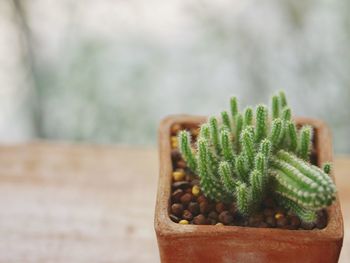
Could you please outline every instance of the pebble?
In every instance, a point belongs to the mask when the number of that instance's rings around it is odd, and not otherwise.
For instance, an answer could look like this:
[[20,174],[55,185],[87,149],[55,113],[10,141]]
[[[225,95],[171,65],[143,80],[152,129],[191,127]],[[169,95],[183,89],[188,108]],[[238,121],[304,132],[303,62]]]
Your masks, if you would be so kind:
[[207,224],[207,220],[204,215],[200,214],[196,216],[193,219],[193,223],[197,225],[202,225]]
[[290,225],[291,225],[293,229],[298,229],[301,223],[300,219],[298,218],[300,217],[295,216],[291,216],[289,220],[290,221]]
[[197,137],[199,135],[200,129],[198,128],[192,128],[190,131],[193,137]]
[[219,226],[223,226],[225,225],[220,222],[219,222],[214,225]]
[[176,189],[180,188],[183,189],[188,188],[190,186],[189,182],[185,181],[180,181],[178,182],[174,182],[172,185],[173,188]]
[[183,160],[179,160],[178,162],[177,160],[176,166],[179,168],[185,169],[187,166],[186,162]]
[[193,217],[192,213],[188,210],[184,210],[182,216],[183,219],[190,221],[194,218]]
[[174,162],[178,162],[181,158],[181,155],[178,149],[172,149],[171,151],[171,155],[172,159]]
[[288,220],[285,216],[281,216],[281,217],[276,218],[276,223],[277,227],[284,227],[288,225]]
[[189,193],[185,193],[185,194],[181,196],[180,200],[182,204],[187,205],[191,202],[192,198],[192,195]]
[[193,179],[190,184],[193,186],[199,186],[200,184],[200,180],[198,179]]
[[181,129],[182,131],[182,125],[177,123],[171,126],[171,134],[173,135],[177,135],[177,134]]
[[269,217],[270,216],[274,216],[275,213],[273,209],[269,208],[265,208],[263,211],[264,216]]
[[272,216],[267,216],[265,219],[265,221],[269,226],[274,227],[276,226],[276,221],[274,217]]
[[203,214],[208,214],[206,213],[210,212],[210,207],[208,203],[209,202],[204,201],[199,204],[200,208],[200,212]]
[[185,224],[183,225],[188,224],[189,224],[189,221],[187,220],[181,220],[180,219],[179,224]]
[[281,218],[284,218],[285,216],[283,213],[279,212],[277,212],[274,217],[275,217],[276,221],[277,220]]
[[208,214],[208,218],[216,220],[218,220],[218,213],[214,211],[212,211]]
[[176,189],[172,194],[172,198],[173,202],[180,202],[180,199],[184,193],[185,192],[181,189]]
[[197,197],[197,195],[198,197],[201,191],[199,186],[198,185],[194,185],[192,188],[192,194]]
[[219,216],[219,221],[224,224],[229,224],[233,222],[233,217],[228,211],[224,211],[220,213]]
[[301,228],[305,229],[306,230],[310,230],[314,229],[315,225],[315,223],[311,222],[307,223],[309,222],[301,222]]
[[171,210],[172,214],[177,215],[175,216],[180,216],[182,215],[184,208],[183,210],[183,205],[178,203],[175,203],[171,206]]
[[275,210],[275,214],[281,214],[285,215],[285,209],[284,209],[280,207],[276,207]]
[[199,204],[196,202],[191,202],[188,204],[188,208],[187,209],[194,215],[195,215],[199,214],[200,210]]
[[219,214],[226,210],[226,209],[225,205],[221,202],[218,202],[215,207],[216,210]]
[[171,148],[174,149],[178,148],[178,144],[177,137],[176,136],[172,136],[171,139]]
[[265,206],[269,208],[273,208],[275,207],[275,203],[273,199],[271,198],[266,198],[263,203],[264,205]]
[[185,192],[188,193],[192,194],[192,188],[190,187],[188,188],[187,189],[186,187]]
[[235,204],[233,202],[229,207],[228,211],[232,214],[236,214],[237,212],[237,208]]
[[260,213],[256,213],[258,214],[255,214],[250,217],[249,216],[248,222],[250,226],[257,227],[262,223],[264,219],[264,215]]
[[317,218],[319,219],[316,221],[316,226],[318,229],[322,229],[326,227],[327,223],[327,221],[326,217],[322,216],[324,217]]
[[327,223],[327,216],[325,212],[325,211],[322,210],[317,213],[318,217],[316,222],[316,226],[318,229],[322,229],[326,227]]
[[208,202],[207,198],[203,195],[200,195],[197,199],[198,202],[200,203],[204,202]]
[[207,220],[210,225],[215,225],[217,222],[217,220],[210,218],[207,219]]
[[177,170],[172,173],[173,179],[176,182],[183,181],[185,177],[185,173],[182,169],[180,170],[181,169]]
[[215,203],[208,202],[208,213],[211,211],[215,211]]
[[169,215],[171,216],[169,216],[172,221],[176,223],[178,223],[180,220],[178,217],[172,214]]

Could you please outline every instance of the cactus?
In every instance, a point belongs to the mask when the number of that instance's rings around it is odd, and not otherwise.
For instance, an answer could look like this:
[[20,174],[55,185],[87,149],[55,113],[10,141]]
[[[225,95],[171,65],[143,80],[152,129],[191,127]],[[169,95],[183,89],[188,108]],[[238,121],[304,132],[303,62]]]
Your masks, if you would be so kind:
[[241,139],[242,151],[246,160],[246,162],[249,168],[253,167],[254,163],[255,150],[253,134],[252,133],[249,129],[245,129],[242,133],[241,135]]
[[222,122],[225,127],[230,131],[231,131],[231,123],[229,115],[226,111],[223,111],[221,114]]
[[280,104],[282,109],[287,106],[287,101],[285,93],[282,91],[279,92],[279,96]]
[[221,151],[221,147],[219,141],[219,131],[217,119],[214,117],[212,117],[210,118],[209,119],[210,137],[215,149],[216,153],[217,154],[219,155]]
[[206,140],[203,137],[198,140],[198,171],[200,175],[200,182],[202,190],[206,193],[206,196],[214,200],[220,200],[224,199],[224,194],[222,190],[222,185],[217,179],[213,173],[215,170],[210,167],[209,157],[210,151],[209,147]]
[[196,149],[192,149],[190,133],[182,130],[179,134],[179,149],[190,170],[199,175],[201,188],[205,196],[213,200],[227,202],[235,200],[238,211],[245,217],[258,210],[267,195],[274,197],[279,204],[299,216],[303,221],[310,222],[315,220],[317,211],[331,205],[335,199],[336,191],[334,184],[328,175],[332,169],[329,163],[321,169],[309,163],[310,153],[312,146],[312,128],[306,125],[298,129],[292,118],[292,113],[284,93],[280,93],[272,97],[272,104],[271,117],[269,117],[267,107],[259,104],[254,112],[251,107],[247,107],[242,115],[239,111],[236,97],[230,99],[230,113],[222,111],[220,123],[216,117],[210,117],[207,123],[201,126]]
[[289,149],[291,152],[295,152],[297,148],[298,144],[297,137],[297,131],[295,123],[291,121],[288,121],[286,124],[286,134],[288,141]]
[[312,130],[310,126],[303,126],[300,131],[299,146],[298,150],[298,154],[300,157],[301,158],[305,160],[308,160],[311,146],[312,134]]
[[273,121],[271,130],[269,138],[273,147],[276,148],[279,146],[284,134],[283,131],[283,123],[281,119],[279,118],[278,118]]
[[232,118],[233,119],[235,119],[237,114],[238,114],[238,106],[237,99],[236,97],[232,97],[230,100],[230,107]]
[[232,166],[230,167],[234,167],[234,162],[235,160],[234,153],[231,141],[230,134],[227,130],[222,130],[221,133],[221,147],[223,155],[224,160],[225,160]]
[[253,124],[253,109],[251,107],[247,107],[245,110],[244,115],[244,122],[243,126],[245,127],[250,126]]
[[233,178],[233,173],[231,167],[231,166],[228,162],[224,161],[220,163],[219,172],[221,179],[222,182],[225,188],[227,193],[234,193],[237,185],[237,181]]
[[192,171],[196,171],[197,167],[197,162],[194,154],[190,144],[191,142],[191,136],[189,132],[185,131],[180,131],[179,135],[178,136],[179,145],[180,149],[179,149],[184,159],[187,163],[189,167]]
[[278,118],[279,118],[280,114],[280,112],[279,97],[277,96],[273,96],[272,99],[272,119],[274,120]]
[[255,137],[256,142],[260,142],[262,139],[266,137],[267,133],[267,120],[268,114],[267,107],[263,105],[259,105],[256,110],[256,125],[255,131],[256,129],[255,135],[256,139]]
[[326,174],[330,174],[332,169],[332,165],[329,163],[325,163],[323,166],[323,170]]
[[328,175],[318,168],[312,166],[303,160],[290,153],[283,150],[280,150],[271,160],[271,167],[270,172],[275,182],[275,192],[280,195],[293,201],[300,206],[314,211],[329,206],[335,198],[335,189]]

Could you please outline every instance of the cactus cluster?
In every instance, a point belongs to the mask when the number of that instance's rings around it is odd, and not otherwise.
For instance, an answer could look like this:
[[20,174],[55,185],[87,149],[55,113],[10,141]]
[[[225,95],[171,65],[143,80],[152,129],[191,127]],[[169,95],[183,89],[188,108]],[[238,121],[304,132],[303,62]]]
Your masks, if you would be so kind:
[[267,195],[272,196],[282,206],[298,215],[303,221],[310,222],[315,221],[317,211],[330,205],[335,199],[336,188],[329,175],[331,168],[330,164],[325,164],[323,170],[313,165],[309,161],[312,144],[313,129],[308,125],[298,128],[292,119],[292,115],[284,92],[280,92],[272,97],[271,114],[269,115],[267,105],[258,105],[255,110],[249,106],[241,113],[238,109],[237,99],[233,97],[230,101],[230,112],[222,111],[220,118],[210,117],[207,123],[201,125],[197,141],[193,143],[190,132],[184,130],[179,133],[179,149],[190,170],[199,175],[201,188],[204,194],[209,198],[216,201],[230,202],[235,201],[239,212],[244,216],[248,216],[258,210]]

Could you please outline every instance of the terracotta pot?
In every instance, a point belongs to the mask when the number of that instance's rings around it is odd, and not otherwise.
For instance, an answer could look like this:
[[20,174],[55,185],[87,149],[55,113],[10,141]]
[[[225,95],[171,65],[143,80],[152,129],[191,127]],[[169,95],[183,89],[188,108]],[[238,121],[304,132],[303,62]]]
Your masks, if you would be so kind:
[[[327,209],[328,215],[328,226],[321,230],[317,229],[311,230],[293,230],[231,226],[193,225],[181,225],[173,222],[169,217],[169,209],[171,190],[171,176],[172,170],[170,136],[170,129],[173,124],[178,123],[187,126],[195,126],[206,121],[205,117],[182,115],[166,117],[160,124],[159,133],[159,146],[160,172],[155,214],[155,229],[157,237],[161,261],[169,263],[174,262],[242,262],[246,263],[253,262],[304,262],[338,262],[343,240],[343,222],[338,196],[335,203]],[[318,165],[333,160],[333,155],[330,131],[323,121],[306,118],[297,118],[296,123],[301,124],[309,124],[315,128],[315,145]]]

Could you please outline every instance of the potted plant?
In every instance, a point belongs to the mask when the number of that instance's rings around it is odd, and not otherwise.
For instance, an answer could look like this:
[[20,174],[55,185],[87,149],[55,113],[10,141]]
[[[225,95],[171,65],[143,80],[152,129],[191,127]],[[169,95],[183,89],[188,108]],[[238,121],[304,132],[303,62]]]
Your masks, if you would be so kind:
[[338,262],[343,239],[343,222],[330,163],[333,157],[330,131],[322,121],[308,118],[293,118],[284,93],[280,93],[272,97],[272,111],[269,117],[267,106],[257,105],[255,113],[251,107],[247,107],[243,113],[239,113],[236,98],[230,100],[230,113],[223,111],[220,118],[212,117],[208,118],[184,115],[170,116],[161,122],[159,133],[160,175],[155,214],[155,228],[162,262]]

